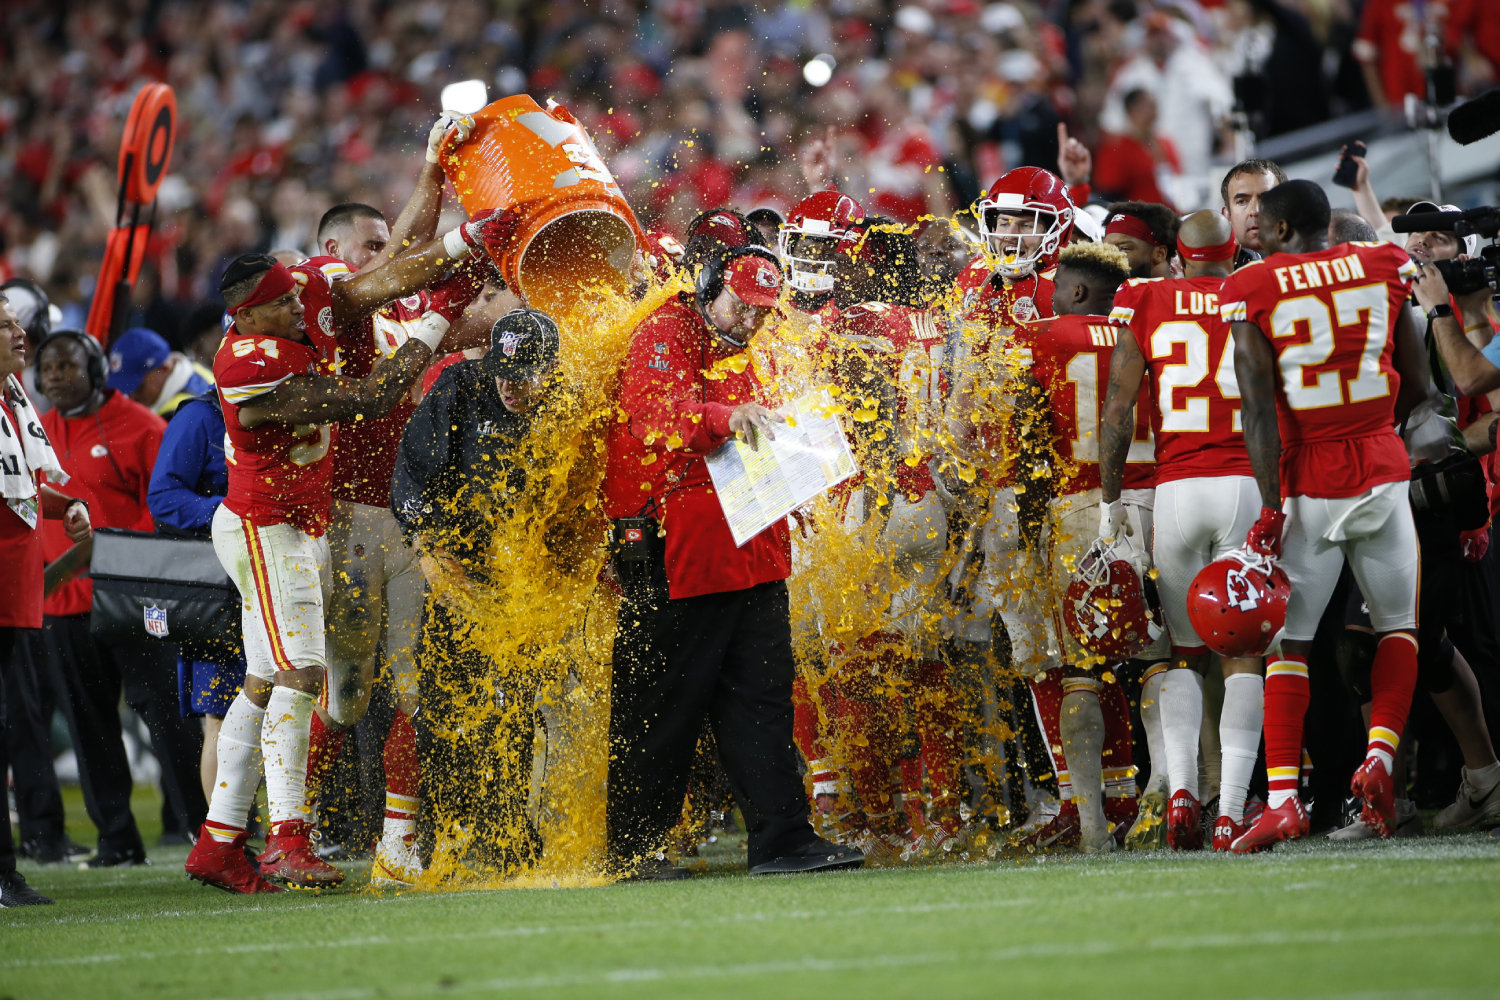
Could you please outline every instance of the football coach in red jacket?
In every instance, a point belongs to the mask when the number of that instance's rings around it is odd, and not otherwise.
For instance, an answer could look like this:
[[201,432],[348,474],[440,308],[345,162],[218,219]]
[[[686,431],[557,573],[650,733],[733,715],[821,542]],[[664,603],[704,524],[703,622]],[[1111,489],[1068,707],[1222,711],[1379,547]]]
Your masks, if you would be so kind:
[[783,278],[776,257],[764,247],[746,246],[722,251],[703,264],[694,291],[669,300],[650,315],[634,333],[620,383],[620,418],[609,431],[604,503],[611,522],[612,565],[624,591],[614,646],[607,811],[611,864],[636,879],[688,878],[659,852],[681,813],[690,764],[705,713],[749,833],[747,865],[754,874],[857,867],[864,861],[859,850],[826,842],[813,831],[792,737],[793,660],[786,579],[790,572],[790,537],[783,521],[736,547],[703,459],[735,436],[763,447],[781,418],[768,407],[745,350],[775,305]]

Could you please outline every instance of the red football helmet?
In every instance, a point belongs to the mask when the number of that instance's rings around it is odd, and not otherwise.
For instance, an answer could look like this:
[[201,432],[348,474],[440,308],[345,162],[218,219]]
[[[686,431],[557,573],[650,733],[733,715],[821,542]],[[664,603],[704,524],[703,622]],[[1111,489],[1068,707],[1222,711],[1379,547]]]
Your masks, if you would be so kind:
[[[1031,275],[1040,265],[1053,266],[1059,251],[1070,240],[1076,211],[1062,179],[1047,170],[1035,167],[1018,167],[1001,176],[977,204],[978,226],[989,250],[1001,258],[996,270],[1002,277],[1013,280]],[[1016,232],[999,232],[1002,216],[1030,219]],[[1025,237],[1040,237],[1038,244],[1029,250],[1022,244]]]
[[[839,244],[857,238],[858,233],[851,233],[851,226],[864,219],[865,213],[857,201],[835,189],[813,194],[798,204],[780,227],[778,237],[778,250],[789,275],[788,283],[796,290],[807,292],[830,292],[834,286],[834,272]],[[798,237],[829,241],[825,256],[816,257],[798,256],[803,250]]]
[[1191,624],[1206,646],[1223,656],[1238,657],[1262,655],[1284,625],[1291,587],[1287,575],[1272,558],[1242,547],[1211,563],[1196,575],[1187,595],[1187,611]]
[[645,261],[658,278],[665,280],[681,262],[685,253],[685,247],[673,236],[664,229],[654,229],[647,232],[645,243]]
[[1081,559],[1066,592],[1063,608],[1065,624],[1076,641],[1091,653],[1110,662],[1124,661],[1151,645],[1162,633],[1152,595],[1143,584],[1143,572],[1146,568],[1146,554],[1114,540],[1100,538],[1093,543]]

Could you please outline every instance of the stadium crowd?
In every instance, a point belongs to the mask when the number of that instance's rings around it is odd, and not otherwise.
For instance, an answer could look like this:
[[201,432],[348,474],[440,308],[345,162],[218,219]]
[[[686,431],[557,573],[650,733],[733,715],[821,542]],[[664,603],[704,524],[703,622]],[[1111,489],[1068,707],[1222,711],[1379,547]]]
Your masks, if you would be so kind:
[[[415,884],[445,835],[418,821],[433,808],[491,814],[499,871],[521,871],[547,850],[526,814],[531,729],[516,737],[489,802],[437,776],[491,764],[423,729],[453,695],[420,680],[433,649],[471,684],[493,665],[459,641],[464,611],[446,590],[488,544],[484,519],[433,513],[465,496],[526,492],[524,440],[555,387],[561,334],[488,268],[486,250],[508,248],[522,220],[502,209],[467,217],[445,190],[439,152],[466,141],[472,121],[434,111],[442,83],[479,78],[492,95],[549,95],[579,118],[650,235],[631,276],[688,274],[696,289],[660,302],[630,341],[600,489],[621,605],[614,654],[607,825],[610,872],[637,878],[683,878],[668,849],[689,782],[717,775],[745,820],[751,871],[784,872],[974,856],[994,833],[1010,847],[1258,850],[1317,829],[1339,839],[1416,835],[1428,807],[1440,829],[1500,825],[1500,771],[1489,734],[1500,692],[1493,507],[1497,315],[1487,287],[1450,296],[1435,262],[1479,252],[1450,232],[1394,233],[1392,218],[1440,206],[1380,198],[1358,160],[1354,212],[1331,212],[1322,189],[1242,153],[1250,141],[1423,93],[1426,62],[1452,60],[1462,94],[1477,94],[1500,72],[1500,41],[1477,1],[1399,2],[760,3],[262,3],[16,4],[4,14],[8,89],[0,101],[3,249],[5,552],[16,567],[0,609],[6,732],[23,856],[107,867],[145,862],[121,735],[120,698],[146,721],[162,775],[165,828],[194,843],[188,874],[239,893],[340,883],[339,861],[372,851],[377,882]],[[852,395],[883,383],[849,428],[862,476],[842,488],[839,522],[779,524],[735,546],[698,455],[777,433],[794,363],[811,354],[818,381]],[[244,601],[244,649],[225,652],[100,635],[95,588],[78,563],[92,527],[206,538]],[[104,349],[82,330],[115,204],[113,160],[125,111],[146,79],[174,86],[181,124],[125,330]],[[819,531],[872,537],[893,569],[882,625],[833,654],[847,671],[829,681],[795,654],[787,580]],[[67,721],[99,847],[84,851],[66,836],[49,735],[55,710]],[[1204,626],[1195,575],[1221,565],[1218,599],[1241,628],[1263,600],[1286,607],[1281,641]],[[0,906],[42,901],[0,849]],[[265,780],[266,850],[248,853],[248,816]],[[1016,598],[1003,579],[1051,597]]]

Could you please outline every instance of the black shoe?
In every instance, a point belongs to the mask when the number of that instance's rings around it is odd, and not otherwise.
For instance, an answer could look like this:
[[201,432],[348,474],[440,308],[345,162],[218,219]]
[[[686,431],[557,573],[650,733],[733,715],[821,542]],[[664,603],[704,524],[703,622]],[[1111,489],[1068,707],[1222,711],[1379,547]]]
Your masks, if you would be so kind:
[[194,842],[188,835],[175,831],[164,832],[158,841],[158,847],[164,847],[193,846]]
[[28,885],[21,873],[13,870],[0,875],[0,908],[41,905],[50,905],[55,902]]
[[675,865],[663,854],[659,853],[637,863],[623,881],[630,882],[671,881],[691,879],[692,875],[688,870]]
[[65,834],[59,838],[54,836],[40,837],[25,841],[18,845],[17,855],[30,858],[40,864],[53,864],[74,862],[88,857],[94,851],[73,841]]
[[90,869],[130,867],[140,865],[151,865],[143,847],[139,847],[123,850],[111,847],[101,847],[98,854],[93,858],[86,862],[85,866]]
[[808,844],[790,853],[750,868],[749,874],[799,873],[804,872],[855,869],[864,865],[864,854],[857,848],[835,844],[820,837]]

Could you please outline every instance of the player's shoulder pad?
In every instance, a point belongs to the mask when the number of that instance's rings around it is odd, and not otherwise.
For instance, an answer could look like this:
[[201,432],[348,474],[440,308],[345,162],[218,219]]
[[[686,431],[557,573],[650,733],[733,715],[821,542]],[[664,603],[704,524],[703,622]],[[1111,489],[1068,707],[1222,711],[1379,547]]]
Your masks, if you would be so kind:
[[1257,267],[1266,263],[1266,258],[1263,257],[1243,264],[1232,272],[1231,276],[1245,272]]
[[1159,277],[1150,277],[1146,278],[1128,278],[1125,284],[1129,287],[1135,287],[1149,284],[1155,282],[1160,282],[1167,279]]

